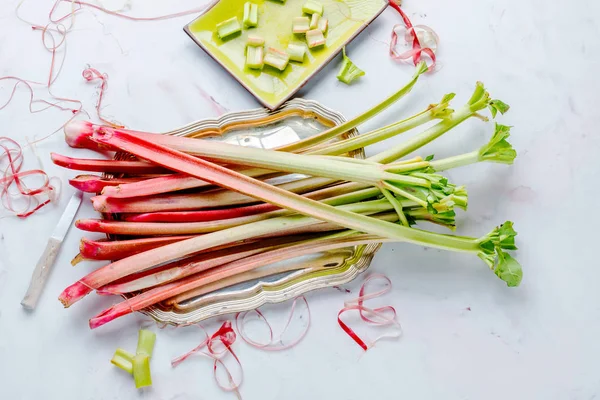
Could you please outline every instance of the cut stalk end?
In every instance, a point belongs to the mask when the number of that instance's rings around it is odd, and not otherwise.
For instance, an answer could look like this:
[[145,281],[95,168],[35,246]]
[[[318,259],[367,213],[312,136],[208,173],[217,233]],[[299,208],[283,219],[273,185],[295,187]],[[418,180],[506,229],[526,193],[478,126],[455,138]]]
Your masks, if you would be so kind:
[[92,291],[92,289],[78,281],[67,288],[62,292],[58,299],[62,304],[66,309],[79,300],[84,297]]

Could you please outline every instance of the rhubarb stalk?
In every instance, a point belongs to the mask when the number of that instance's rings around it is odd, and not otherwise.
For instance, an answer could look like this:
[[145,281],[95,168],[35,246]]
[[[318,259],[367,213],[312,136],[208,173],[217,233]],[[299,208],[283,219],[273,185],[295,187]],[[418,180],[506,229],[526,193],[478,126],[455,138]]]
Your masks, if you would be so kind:
[[[227,205],[238,205],[258,202],[253,197],[231,191],[221,190],[215,190],[207,192],[179,194],[175,193],[146,197],[121,198],[104,195],[91,197],[93,206],[97,211],[105,213],[142,213],[160,211],[181,211],[220,207]],[[333,179],[316,177],[284,183],[276,186],[282,189],[295,193],[304,193],[308,191],[335,183]]]
[[135,175],[144,174],[165,173],[169,170],[146,162],[136,161],[97,160],[91,159],[78,159],[60,155],[55,153],[51,153],[51,159],[55,164],[68,169],[95,172],[122,173],[134,174]]
[[94,240],[82,238],[79,246],[80,254],[84,259],[95,260],[116,260],[162,246],[191,238],[191,236],[175,236],[169,237],[146,238],[118,241]]
[[[203,285],[218,281],[228,276],[236,275],[268,263],[269,255],[275,261],[281,260],[281,250],[274,252],[269,252],[237,261],[202,273],[197,276],[193,276],[149,290],[114,306],[90,320],[90,327],[94,329],[119,317],[144,308],[166,299],[188,291]],[[512,228],[512,223],[508,222],[479,239],[463,237],[454,237],[454,239],[463,242],[464,246],[452,248],[454,250],[468,252],[476,254],[486,262],[494,272],[510,286],[515,286],[519,284],[522,277],[522,273],[519,264],[501,249],[514,249],[514,237],[516,233]],[[307,253],[303,253],[298,247],[289,246],[288,250],[290,255],[296,256],[343,247],[368,243],[395,240],[387,237],[379,237],[375,235],[361,235],[355,238],[351,235],[329,241],[320,241],[300,244],[299,246],[305,246]]]
[[427,65],[423,62],[417,65],[415,74],[409,83],[402,88],[374,107],[354,118],[341,124],[331,128],[317,135],[283,146],[276,148],[276,150],[290,152],[308,148],[327,141],[347,132],[360,125],[378,114],[409,93],[417,82],[420,75],[427,71]]
[[100,193],[106,187],[111,187],[123,184],[129,184],[140,181],[144,178],[110,178],[106,179],[95,175],[79,175],[74,178],[69,180],[69,184],[79,190],[89,193]]

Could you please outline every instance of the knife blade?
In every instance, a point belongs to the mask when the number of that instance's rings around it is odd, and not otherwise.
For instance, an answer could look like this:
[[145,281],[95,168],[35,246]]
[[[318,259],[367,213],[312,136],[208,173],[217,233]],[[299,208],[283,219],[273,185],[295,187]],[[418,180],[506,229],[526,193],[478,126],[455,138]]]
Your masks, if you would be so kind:
[[71,198],[58,223],[48,241],[47,245],[34,270],[31,279],[28,289],[21,303],[24,308],[31,310],[35,308],[47,281],[50,272],[58,254],[64,239],[82,202],[83,194],[81,191],[76,191]]

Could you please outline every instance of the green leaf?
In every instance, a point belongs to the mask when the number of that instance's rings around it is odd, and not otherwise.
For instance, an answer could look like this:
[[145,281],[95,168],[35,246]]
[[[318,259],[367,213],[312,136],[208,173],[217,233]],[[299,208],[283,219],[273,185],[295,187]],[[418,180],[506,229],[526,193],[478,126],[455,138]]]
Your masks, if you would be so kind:
[[445,94],[438,104],[431,104],[430,107],[433,116],[436,118],[444,119],[450,116],[454,113],[453,109],[449,108],[449,102],[455,97],[454,93]]
[[474,92],[468,102],[469,105],[473,105],[477,103],[481,100],[486,96],[486,91],[483,83],[481,82],[477,82],[476,85]]
[[425,161],[432,161],[434,158],[434,154],[430,154],[432,155],[427,155],[429,156],[425,157]]
[[456,206],[464,210],[467,210],[468,204],[468,197],[466,189],[464,186],[459,186],[454,192],[451,196]]
[[479,153],[479,158],[481,161],[498,162],[496,163],[512,164],[517,155],[511,144],[506,140],[510,135],[510,127],[496,123],[494,134],[488,143],[480,148]]
[[507,221],[499,227],[498,232],[497,247],[498,245],[501,249],[508,250],[517,250],[515,243],[515,237],[517,233],[513,228],[513,222]]
[[407,175],[411,176],[416,177],[427,180],[431,183],[431,188],[442,190],[449,185],[447,178],[439,174],[427,173],[418,172],[414,172]]
[[494,269],[494,273],[501,279],[510,287],[514,287],[518,286],[521,282],[523,275],[522,268],[520,264],[513,258],[507,253],[498,250],[498,262]]
[[478,255],[481,259],[485,261],[492,270],[496,270],[495,264],[497,257],[499,260],[504,250],[516,250],[517,248],[515,244],[515,237],[517,233],[513,228],[513,224],[511,221],[507,221],[500,226],[497,227],[491,232],[486,235],[479,240],[479,247],[481,251]]
[[444,95],[440,103],[441,104],[445,103],[449,103],[456,95],[455,93],[449,93]]
[[409,226],[412,226],[416,224],[416,218],[412,216],[408,215],[406,215],[406,218]]
[[342,65],[337,76],[337,79],[349,85],[355,80],[365,75],[365,72],[359,68],[346,56],[345,47],[343,49],[343,58]]
[[504,114],[510,109],[509,105],[501,101],[501,100],[496,99],[491,101],[490,100],[488,107],[489,108],[493,118],[495,118],[497,114],[497,112],[499,112],[503,115]]
[[481,247],[489,251],[491,243],[496,250],[516,250],[517,248],[515,244],[515,237],[517,233],[513,228],[513,224],[511,221],[507,221],[499,226],[485,236],[480,240],[480,247]]

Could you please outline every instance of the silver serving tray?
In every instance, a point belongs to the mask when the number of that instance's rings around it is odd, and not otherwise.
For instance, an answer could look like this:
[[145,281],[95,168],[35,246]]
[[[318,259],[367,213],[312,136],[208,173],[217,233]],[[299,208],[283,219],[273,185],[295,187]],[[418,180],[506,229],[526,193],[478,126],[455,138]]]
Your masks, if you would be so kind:
[[[255,277],[243,282],[231,281],[231,286],[218,290],[211,290],[210,286],[206,287],[203,293],[181,302],[166,301],[140,311],[161,323],[176,325],[185,325],[199,322],[211,317],[255,309],[267,303],[279,303],[296,297],[312,290],[340,285],[351,281],[368,268],[375,253],[382,244],[370,244],[349,247],[302,257],[262,267],[254,273]],[[164,134],[220,140],[245,146],[269,148],[280,146],[314,135],[330,126],[341,124],[346,120],[341,114],[310,100],[294,99],[273,112],[263,108],[225,114],[216,119],[201,120]],[[361,148],[351,155],[356,158],[365,158]],[[129,154],[117,153],[116,158],[121,159],[128,158]],[[353,130],[346,135],[355,136],[358,132]],[[114,219],[116,215],[104,215],[109,219]],[[295,179],[303,176],[294,174]]]

